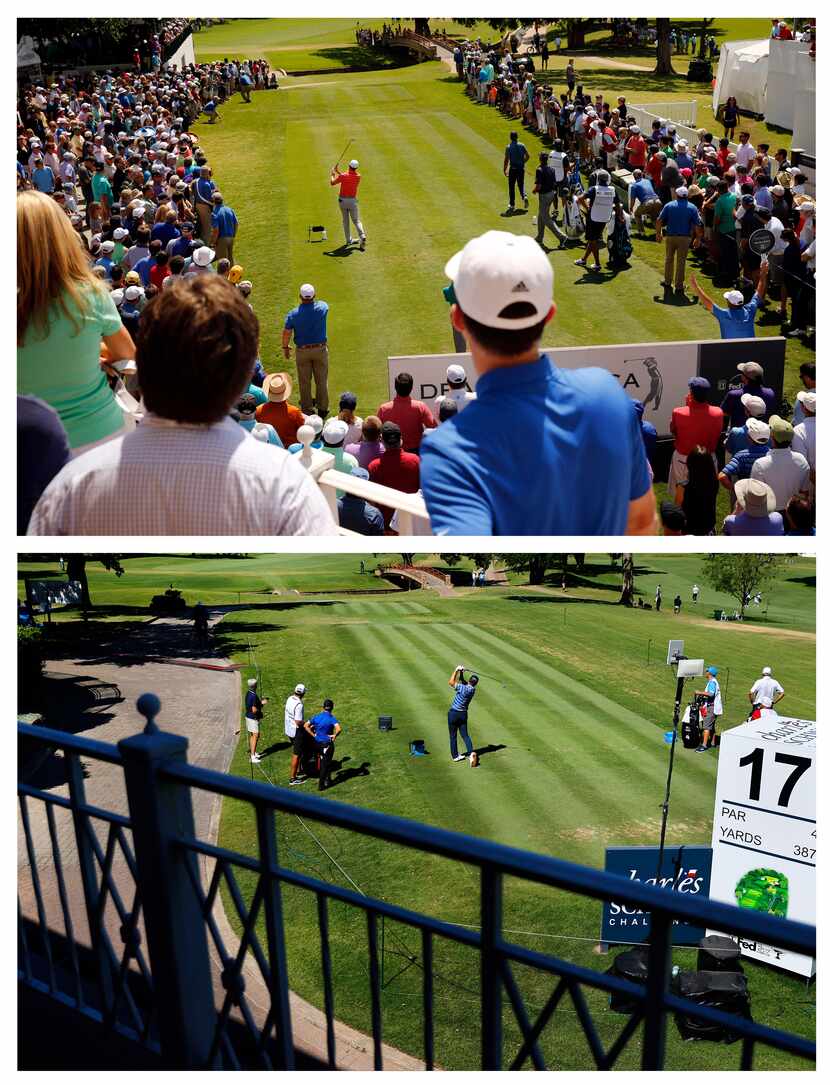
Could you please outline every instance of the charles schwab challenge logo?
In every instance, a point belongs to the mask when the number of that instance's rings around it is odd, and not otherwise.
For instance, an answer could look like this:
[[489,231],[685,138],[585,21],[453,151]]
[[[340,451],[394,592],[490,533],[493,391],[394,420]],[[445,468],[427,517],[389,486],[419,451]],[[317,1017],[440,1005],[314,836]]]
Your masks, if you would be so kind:
[[[640,909],[631,908],[613,901],[609,904],[609,920],[611,926],[638,926],[649,922],[651,914]],[[675,888],[677,892],[693,895],[701,893],[704,883],[704,875],[696,868],[685,868],[681,867]],[[629,869],[630,880],[667,889],[671,889],[674,879],[674,874],[658,879],[654,877],[641,878],[637,868]]]
[[[712,848],[704,846],[690,846],[675,850],[667,850],[664,856],[662,875],[658,878],[655,873],[660,849],[650,846],[629,847],[610,847],[606,850],[605,865],[606,871],[640,883],[687,895],[708,897],[711,872]],[[645,941],[649,934],[651,917],[650,912],[612,899],[604,903],[602,913],[602,940],[609,942],[620,941],[632,943]],[[683,920],[675,920],[673,927],[673,943],[678,944],[693,944],[703,936],[703,930]]]

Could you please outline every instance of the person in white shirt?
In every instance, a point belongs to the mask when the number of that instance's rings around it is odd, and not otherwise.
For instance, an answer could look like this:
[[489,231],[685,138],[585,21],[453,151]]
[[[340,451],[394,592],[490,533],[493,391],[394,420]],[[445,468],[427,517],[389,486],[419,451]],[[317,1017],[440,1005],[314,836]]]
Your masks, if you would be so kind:
[[286,736],[292,740],[292,754],[289,786],[296,786],[305,781],[306,777],[300,770],[305,741],[304,712],[303,698],[308,690],[304,684],[299,683],[286,701],[285,706],[284,728]]
[[816,391],[802,391],[797,394],[797,399],[803,413],[803,420],[797,423],[793,428],[793,434],[791,445],[793,452],[800,453],[807,460],[810,470],[811,490],[815,484],[816,446],[815,424],[816,404]]
[[778,415],[772,415],[769,420],[769,424],[772,446],[766,455],[754,461],[751,472],[751,477],[767,484],[774,492],[776,503],[776,511],[783,513],[792,497],[809,491],[810,469],[807,459],[800,453],[792,450],[791,444],[794,433],[792,425]]
[[756,150],[750,142],[750,132],[744,131],[739,134],[739,142],[738,147],[735,153],[737,164],[748,167],[756,156]]
[[143,311],[136,352],[137,375],[147,413],[137,428],[96,446],[69,462],[53,479],[34,508],[28,531],[33,535],[335,535],[338,527],[318,486],[297,457],[254,439],[228,415],[250,383],[258,350],[259,325],[256,317],[235,287],[218,274],[184,279],[155,297]]
[[712,746],[718,719],[723,715],[723,706],[720,687],[717,680],[718,668],[710,665],[706,670],[708,680],[704,691],[696,691],[697,696],[706,697],[706,711],[703,717],[703,733],[701,745],[697,748],[697,752],[704,752]]
[[762,677],[755,682],[748,693],[748,697],[753,710],[760,709],[771,709],[779,703],[784,695],[784,689],[772,676],[771,668],[767,666],[762,669]]
[[456,404],[457,411],[461,411],[468,403],[476,399],[475,393],[468,390],[466,372],[463,366],[456,364],[451,364],[446,370],[446,380],[449,387],[447,392],[436,398],[434,409],[435,416],[439,416],[441,406],[444,402],[451,401]]

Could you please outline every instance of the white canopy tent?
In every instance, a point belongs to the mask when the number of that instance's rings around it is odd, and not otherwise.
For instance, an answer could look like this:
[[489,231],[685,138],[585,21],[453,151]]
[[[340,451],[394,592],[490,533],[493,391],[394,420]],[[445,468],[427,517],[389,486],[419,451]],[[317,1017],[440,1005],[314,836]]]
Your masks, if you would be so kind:
[[765,115],[769,63],[770,39],[763,40],[726,42],[722,45],[713,95],[713,111],[717,114],[718,108],[730,97],[735,97],[739,110]]

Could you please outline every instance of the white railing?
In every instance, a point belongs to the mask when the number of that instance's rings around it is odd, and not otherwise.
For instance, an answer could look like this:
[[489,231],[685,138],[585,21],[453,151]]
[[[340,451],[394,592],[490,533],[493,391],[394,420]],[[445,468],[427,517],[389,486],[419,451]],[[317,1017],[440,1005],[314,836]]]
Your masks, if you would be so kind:
[[697,123],[697,99],[685,102],[669,101],[658,101],[645,103],[641,105],[632,105],[628,107],[629,112],[636,110],[644,110],[655,117],[664,117],[676,126],[681,124],[687,127],[696,129]]
[[[333,469],[334,456],[322,449],[315,449],[310,446],[315,436],[311,426],[300,426],[297,436],[304,449],[299,454],[300,460],[318,484],[336,521],[338,521],[337,496],[338,491],[359,497],[376,507],[383,506],[396,510],[396,527],[399,535],[432,535],[429,517],[423,498],[420,494],[407,493]],[[343,535],[352,535],[356,533],[340,527],[338,532]]]

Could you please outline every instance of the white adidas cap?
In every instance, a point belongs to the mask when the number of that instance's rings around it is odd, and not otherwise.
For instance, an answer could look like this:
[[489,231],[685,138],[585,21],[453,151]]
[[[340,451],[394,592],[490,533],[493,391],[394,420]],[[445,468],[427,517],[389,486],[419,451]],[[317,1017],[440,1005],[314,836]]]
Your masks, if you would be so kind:
[[[518,330],[531,327],[547,317],[553,303],[553,268],[533,237],[516,235],[502,231],[489,231],[470,241],[446,263],[445,273],[452,282],[455,296],[463,312],[487,327]],[[500,315],[515,302],[526,302],[534,308],[533,314],[515,318]]]
[[357,159],[352,159],[349,163],[349,167],[353,169],[357,169],[359,167],[359,163]]

